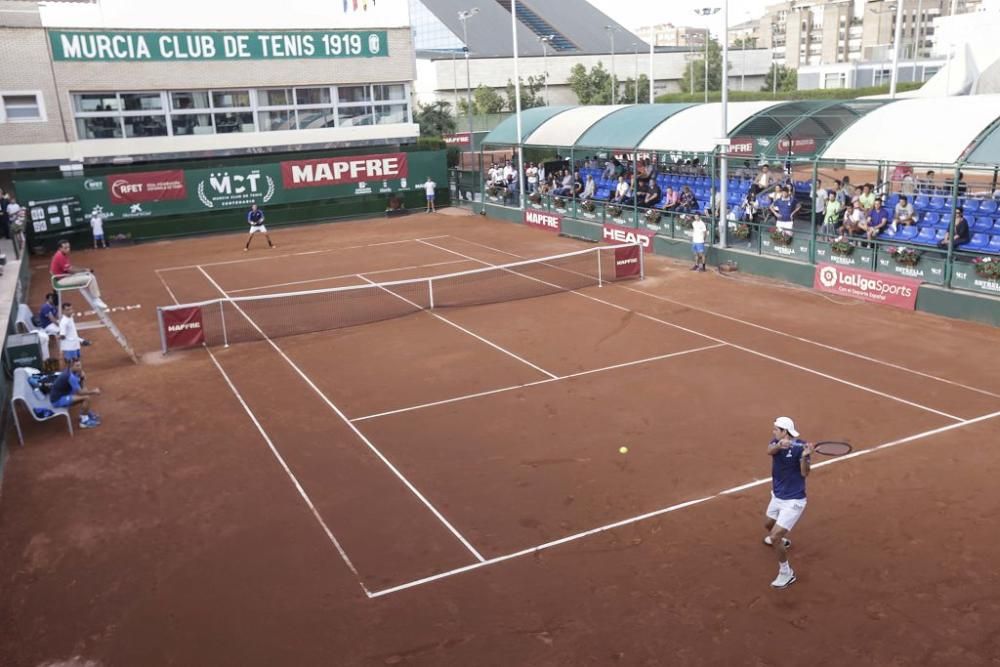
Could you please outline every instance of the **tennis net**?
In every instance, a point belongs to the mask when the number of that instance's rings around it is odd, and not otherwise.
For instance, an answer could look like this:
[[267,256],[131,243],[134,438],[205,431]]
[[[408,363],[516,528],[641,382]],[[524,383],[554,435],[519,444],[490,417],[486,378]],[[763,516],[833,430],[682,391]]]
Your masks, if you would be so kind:
[[641,247],[637,244],[620,244],[589,248],[575,252],[423,278],[377,283],[358,275],[365,283],[352,286],[251,296],[231,297],[219,287],[220,297],[212,300],[161,307],[157,309],[163,351],[205,344],[214,346],[292,336],[357,326],[409,315],[425,310],[473,306],[532,298],[624,280],[643,277],[644,266]]

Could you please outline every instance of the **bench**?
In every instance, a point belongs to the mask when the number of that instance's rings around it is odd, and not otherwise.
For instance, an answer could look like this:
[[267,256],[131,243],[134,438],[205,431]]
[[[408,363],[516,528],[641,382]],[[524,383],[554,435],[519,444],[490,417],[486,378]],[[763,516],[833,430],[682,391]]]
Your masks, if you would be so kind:
[[[14,369],[14,376],[11,401],[11,410],[20,444],[23,448],[23,436],[17,413],[17,402],[23,403],[28,409],[29,413],[35,421],[41,422],[61,416],[66,419],[70,435],[73,436],[72,418],[68,408],[57,408],[52,405],[48,398],[40,395],[29,383],[28,376],[39,373],[36,369],[19,367]],[[35,412],[36,408],[50,410],[52,414],[41,417]]]

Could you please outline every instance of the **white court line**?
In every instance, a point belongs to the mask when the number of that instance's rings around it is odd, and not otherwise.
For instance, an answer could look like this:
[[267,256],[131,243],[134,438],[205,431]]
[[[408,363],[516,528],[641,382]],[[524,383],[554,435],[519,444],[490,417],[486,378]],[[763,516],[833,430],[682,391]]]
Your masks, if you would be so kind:
[[424,312],[484,343],[502,353],[518,361],[547,376],[552,379],[558,379],[556,375],[491,341],[430,310],[424,308],[410,300],[367,278],[361,274],[356,274],[359,278],[401,300],[413,307],[415,312]]
[[[369,598],[376,598],[413,588],[470,571],[529,555],[533,555],[545,550],[610,530],[708,502],[712,500],[772,482],[770,478],[755,480],[720,491],[714,494],[694,499],[601,526],[518,551],[433,575],[370,593]],[[995,418],[1000,416],[1000,411],[951,424],[854,452],[846,456],[835,458],[815,464],[813,468],[824,467],[879,450],[904,444]]]
[[599,368],[582,371],[572,374],[489,390],[387,411],[354,418],[350,421],[356,422],[429,408],[433,407],[472,399],[545,384],[627,367],[714,349],[725,346],[723,344],[715,344],[706,346],[679,351]]
[[[292,286],[345,278],[356,277],[358,273],[347,273],[333,276],[327,276],[319,278],[286,282],[229,290],[228,294],[235,294],[240,293],[280,287]],[[385,269],[364,272],[365,275],[375,275],[424,268],[429,268],[468,262],[465,260],[451,260],[447,261]]]
[[[894,401],[904,404],[960,422],[962,418],[867,386],[856,383],[813,369],[719,338],[637,311],[633,311],[623,306],[574,290],[569,290],[569,292],[602,304],[621,310],[634,313],[639,316],[654,322],[714,341],[765,359],[784,365]],[[459,252],[421,241],[426,244],[487,265],[495,266],[486,261],[477,259]],[[517,257],[517,255],[474,242],[465,241],[492,250]],[[466,240],[458,237],[452,237],[462,241]]]
[[243,310],[237,302],[233,301],[211,276],[199,265],[199,270],[205,277],[223,296],[258,332],[263,338],[291,367],[316,394],[355,434],[383,463],[479,561],[484,561],[483,557],[404,475],[396,468],[382,452],[377,449],[374,445],[319,388],[288,356]]
[[[928,379],[950,385],[995,398],[1000,398],[1000,394],[930,374],[911,368],[802,337],[708,309],[690,304],[625,285],[618,285],[623,289],[641,294],[663,301],[732,321],[815,346],[916,375]],[[523,260],[523,256],[508,252],[457,236],[449,236],[451,238]]]
[[[211,349],[206,344],[205,349],[213,363],[263,439],[283,470],[289,478],[317,522],[346,565],[356,578],[359,585],[367,596],[371,598],[371,593],[364,584],[356,568],[339,542],[316,508],[311,499],[291,470],[266,431],[218,361]],[[168,285],[161,277],[161,282],[175,304],[180,304]]]
[[[390,241],[320,249],[309,251],[252,257],[233,260],[158,268],[153,271],[162,272],[189,269],[197,269],[203,267],[209,267],[251,262],[272,260],[299,256],[383,246],[415,242],[422,239],[410,238]],[[433,239],[446,238],[450,235],[438,235],[424,238]]]

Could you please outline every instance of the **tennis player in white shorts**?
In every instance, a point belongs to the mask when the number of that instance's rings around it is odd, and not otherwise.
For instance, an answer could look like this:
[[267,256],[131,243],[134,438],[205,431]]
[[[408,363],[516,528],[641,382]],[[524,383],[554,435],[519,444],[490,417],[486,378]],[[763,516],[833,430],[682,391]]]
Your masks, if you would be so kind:
[[774,421],[771,440],[766,453],[772,458],[772,495],[766,511],[767,520],[764,525],[769,534],[764,538],[764,543],[775,548],[778,554],[779,568],[778,576],[770,585],[776,588],[786,588],[797,580],[788,560],[787,551],[791,544],[786,535],[797,524],[807,504],[806,491],[806,478],[810,472],[812,448],[812,443],[800,439],[793,421],[787,417],[779,417]]
[[265,217],[263,211],[259,209],[257,204],[253,203],[247,215],[247,222],[250,226],[249,231],[249,235],[244,250],[246,253],[248,251],[252,240],[255,234],[260,233],[264,234],[270,249],[275,247],[270,238],[265,226]]

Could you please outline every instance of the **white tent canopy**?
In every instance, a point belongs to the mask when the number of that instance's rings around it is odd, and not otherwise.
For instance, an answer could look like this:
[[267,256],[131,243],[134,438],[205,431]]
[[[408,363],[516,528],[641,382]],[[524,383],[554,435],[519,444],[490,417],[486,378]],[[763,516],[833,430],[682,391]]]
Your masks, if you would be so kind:
[[579,138],[592,126],[609,114],[620,109],[625,105],[595,105],[593,106],[582,106],[574,108],[557,115],[540,125],[524,142],[524,146],[552,146],[567,147],[574,146]]
[[[710,152],[715,148],[720,137],[721,103],[711,103],[700,105],[681,111],[670,117],[650,132],[639,146],[639,150],[665,150],[689,152]],[[727,135],[748,119],[760,112],[783,102],[777,101],[737,102],[728,104],[727,125]]]
[[864,160],[937,164],[948,164],[957,162],[965,151],[1000,115],[1000,95],[980,95],[955,97],[925,98],[900,100],[873,110],[846,129],[822,154],[822,159]]

